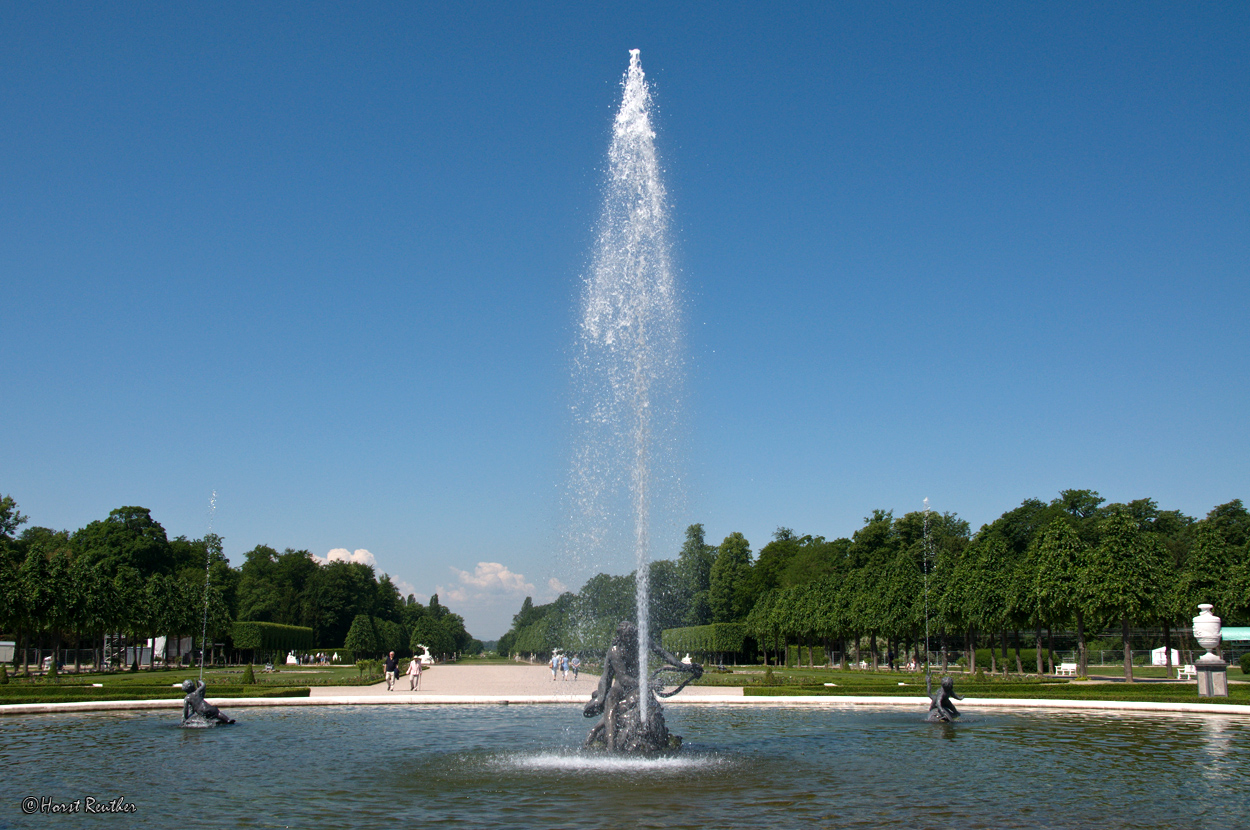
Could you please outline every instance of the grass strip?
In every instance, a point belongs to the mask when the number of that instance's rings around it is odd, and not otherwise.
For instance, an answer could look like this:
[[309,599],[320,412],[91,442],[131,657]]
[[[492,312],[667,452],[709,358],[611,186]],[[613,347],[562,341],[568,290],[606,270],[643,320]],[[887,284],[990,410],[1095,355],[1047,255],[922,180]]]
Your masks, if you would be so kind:
[[[1118,702],[1213,703],[1250,705],[1250,688],[1232,688],[1227,698],[1200,698],[1193,687],[1157,684],[1132,684],[1066,685],[1027,683],[992,684],[956,683],[956,691],[968,697],[986,699],[1021,699],[1080,700]],[[744,696],[924,696],[924,686],[910,685],[904,686],[861,686],[839,685],[835,687],[817,686],[748,686],[743,689]]]
[[[130,685],[123,687],[59,686],[34,686],[15,689],[11,687],[0,689],[0,704],[13,704],[137,700],[182,700],[184,696],[181,690],[168,687]],[[253,697],[260,698],[288,698],[310,697],[309,687],[285,687],[259,688],[255,686],[217,686],[209,690],[208,699]]]

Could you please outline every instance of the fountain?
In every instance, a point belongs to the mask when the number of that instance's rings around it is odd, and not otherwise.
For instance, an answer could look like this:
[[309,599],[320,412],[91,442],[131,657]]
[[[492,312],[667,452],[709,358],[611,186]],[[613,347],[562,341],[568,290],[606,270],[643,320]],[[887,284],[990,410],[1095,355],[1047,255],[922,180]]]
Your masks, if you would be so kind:
[[[645,669],[649,655],[649,561],[654,507],[670,503],[676,477],[661,474],[656,465],[671,460],[681,373],[679,311],[667,237],[667,207],[650,115],[651,97],[640,62],[640,51],[634,48],[623,84],[622,102],[614,120],[603,206],[592,265],[585,282],[580,321],[580,349],[574,368],[578,399],[573,408],[580,439],[574,462],[574,522],[583,532],[571,545],[580,556],[613,544],[611,526],[630,525],[624,534],[635,556],[638,664]],[[641,699],[647,699],[648,672],[637,672]],[[627,502],[628,509],[613,510],[614,500]],[[642,723],[650,717],[649,707],[640,708]]]
[[234,724],[235,720],[222,713],[219,708],[205,700],[206,684],[201,680],[186,679],[180,686],[185,694],[182,721],[180,726],[184,728],[200,728],[211,727],[219,724]]
[[[1250,783],[1250,720],[1240,714],[968,709],[956,729],[921,728],[912,710],[868,705],[699,705],[672,707],[667,719],[649,703],[657,675],[647,673],[645,566],[656,485],[652,457],[671,435],[661,417],[676,385],[677,312],[663,239],[663,202],[646,114],[646,90],[634,52],[613,142],[613,171],[601,242],[588,286],[583,329],[583,382],[609,394],[579,411],[586,435],[606,442],[584,449],[584,482],[611,489],[615,457],[629,457],[641,626],[618,626],[618,646],[596,694],[604,719],[597,735],[610,740],[665,746],[670,725],[714,740],[689,740],[681,753],[590,753],[570,748],[581,739],[583,718],[567,706],[275,706],[249,709],[247,731],[174,729],[165,710],[0,716],[0,763],[10,797],[0,808],[0,827],[43,827],[47,820],[27,818],[82,801],[125,805],[129,827],[167,827],[172,815],[187,828],[278,824],[306,828],[389,828],[409,814],[480,828],[597,826],[758,828],[938,826],[997,830],[1055,825],[1071,828],[1242,826]],[[662,670],[695,667],[661,650]],[[586,490],[585,506],[603,503],[594,487]],[[618,155],[638,162],[617,168]],[[93,827],[110,823],[82,816]],[[223,771],[210,781],[204,770]]]
[[[627,620],[619,624],[611,646],[606,654],[600,682],[583,712],[586,717],[603,716],[585,739],[585,747],[602,746],[611,752],[648,753],[680,748],[681,738],[668,732],[658,698],[673,696],[689,683],[702,675],[702,666],[696,663],[683,661],[653,643],[645,652],[639,647],[640,639],[638,629]],[[689,677],[672,691],[653,691],[653,685],[666,672],[684,673]],[[663,661],[646,683],[643,654],[653,653]]]

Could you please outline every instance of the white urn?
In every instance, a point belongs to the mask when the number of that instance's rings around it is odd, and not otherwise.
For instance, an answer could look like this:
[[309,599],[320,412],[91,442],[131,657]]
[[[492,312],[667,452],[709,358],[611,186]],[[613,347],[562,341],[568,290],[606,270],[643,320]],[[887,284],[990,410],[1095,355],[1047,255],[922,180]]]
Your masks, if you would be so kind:
[[1196,640],[1208,652],[1199,659],[1207,662],[1220,660],[1214,652],[1219,647],[1221,640],[1221,619],[1212,613],[1213,606],[1209,604],[1199,604],[1200,614],[1193,618],[1193,633]]

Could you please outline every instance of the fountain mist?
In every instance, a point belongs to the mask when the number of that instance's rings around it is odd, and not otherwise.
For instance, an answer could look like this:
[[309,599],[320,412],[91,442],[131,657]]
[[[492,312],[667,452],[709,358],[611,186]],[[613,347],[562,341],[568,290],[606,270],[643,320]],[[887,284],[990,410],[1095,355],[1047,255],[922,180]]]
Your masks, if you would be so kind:
[[622,103],[614,121],[603,207],[592,265],[585,281],[580,324],[580,348],[575,364],[575,421],[580,435],[573,469],[574,549],[579,555],[601,555],[627,537],[633,546],[640,653],[641,700],[645,700],[649,629],[649,568],[652,524],[656,510],[672,510],[679,479],[670,469],[674,455],[681,369],[680,318],[667,237],[667,207],[650,117],[651,99],[637,50],[630,50],[630,65],[624,79]]

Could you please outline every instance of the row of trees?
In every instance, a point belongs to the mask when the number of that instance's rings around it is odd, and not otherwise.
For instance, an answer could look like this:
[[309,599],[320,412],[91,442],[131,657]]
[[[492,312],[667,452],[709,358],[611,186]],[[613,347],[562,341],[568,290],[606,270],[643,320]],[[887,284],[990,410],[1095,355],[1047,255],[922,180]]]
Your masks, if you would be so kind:
[[[114,656],[103,653],[106,634],[121,634],[132,643],[165,634],[173,652],[165,657],[178,660],[177,644],[187,637],[201,638],[206,616],[209,642],[230,642],[233,621],[253,621],[311,628],[318,648],[343,648],[353,621],[362,614],[401,628],[402,651],[407,651],[412,632],[423,626],[438,633],[436,653],[471,651],[476,641],[465,631],[463,619],[439,604],[436,594],[427,607],[410,595],[404,599],[388,575],[377,576],[371,566],[353,562],[321,563],[307,551],[288,549],[282,553],[261,544],[246,554],[242,567],[232,568],[222,551],[222,539],[212,534],[193,540],[181,536],[171,540],[145,507],[122,507],[74,532],[32,526],[18,532],[27,521],[10,495],[0,496],[0,631],[16,636],[16,659],[23,660],[31,644],[59,651],[62,646],[74,646],[75,662],[84,642],[93,651],[97,666]],[[360,653],[383,652],[381,639],[371,648]]]
[[[780,528],[755,557],[741,533],[732,533],[715,547],[705,543],[702,525],[692,525],[677,560],[650,563],[652,631],[713,623],[742,623],[766,653],[782,653],[787,643],[818,643],[843,655],[866,639],[874,665],[882,647],[899,654],[920,648],[927,619],[935,648],[962,650],[974,664],[977,645],[1000,646],[1004,661],[1014,640],[1018,672],[1022,632],[1034,638],[1038,673],[1056,634],[1075,638],[1082,674],[1088,666],[1086,643],[1090,632],[1115,631],[1123,643],[1126,677],[1132,678],[1131,641],[1143,627],[1160,632],[1165,643],[1195,614],[1198,602],[1212,602],[1227,623],[1250,620],[1250,515],[1239,499],[1216,507],[1200,522],[1177,511],[1161,511],[1152,499],[1112,505],[1090,490],[1065,490],[1049,503],[1031,498],[972,535],[968,524],[952,513],[913,512],[896,519],[891,512],[876,510],[851,537],[828,540]],[[565,594],[549,605],[536,606],[528,599],[500,644],[500,651],[542,652],[554,647],[600,649],[614,620],[633,617],[633,578],[599,575],[576,594]]]

